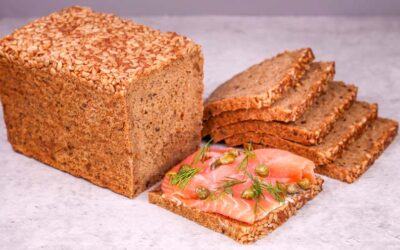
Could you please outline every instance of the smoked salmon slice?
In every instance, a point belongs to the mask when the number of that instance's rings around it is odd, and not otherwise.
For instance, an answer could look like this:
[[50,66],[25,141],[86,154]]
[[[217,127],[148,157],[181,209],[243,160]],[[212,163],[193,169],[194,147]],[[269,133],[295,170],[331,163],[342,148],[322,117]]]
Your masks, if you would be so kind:
[[271,211],[287,202],[290,195],[308,188],[316,181],[314,173],[314,162],[289,152],[277,149],[260,149],[254,150],[250,148],[243,150],[232,148],[211,148],[206,145],[175,166],[167,173],[162,182],[161,187],[164,196],[191,208],[195,208],[206,212],[217,213],[236,220],[251,224],[265,217]]

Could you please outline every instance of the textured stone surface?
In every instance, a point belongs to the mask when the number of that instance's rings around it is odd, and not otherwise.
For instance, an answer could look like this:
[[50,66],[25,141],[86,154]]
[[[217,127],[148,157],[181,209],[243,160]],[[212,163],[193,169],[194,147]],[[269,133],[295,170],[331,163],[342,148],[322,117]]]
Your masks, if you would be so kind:
[[[192,222],[148,203],[146,192],[133,201],[13,152],[6,138],[4,123],[0,122],[0,249],[216,249],[398,249],[400,245],[400,188],[398,181],[400,174],[399,138],[393,143],[362,178],[351,185],[325,178],[324,191],[315,199],[302,208],[299,213],[267,237],[251,245],[244,247],[225,236],[215,233]],[[263,59],[285,49],[293,49],[307,46],[312,47],[318,60],[336,60],[336,79],[359,85],[359,98],[371,102],[379,102],[380,116],[400,120],[400,45],[400,18],[310,18],[198,17],[155,17],[135,19],[151,26],[167,30],[173,30],[190,37],[203,46],[205,61],[205,82],[207,95],[213,91],[218,84],[228,79],[234,74]],[[4,19],[0,21],[0,35],[4,35],[27,21]]]

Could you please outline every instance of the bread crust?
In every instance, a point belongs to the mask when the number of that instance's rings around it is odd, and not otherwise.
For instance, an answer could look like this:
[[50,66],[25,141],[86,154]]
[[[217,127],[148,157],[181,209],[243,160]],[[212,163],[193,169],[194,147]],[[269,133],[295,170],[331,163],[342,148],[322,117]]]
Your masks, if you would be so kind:
[[356,102],[351,107],[338,122],[336,122],[332,131],[327,137],[325,137],[322,143],[314,146],[306,146],[280,138],[279,136],[262,133],[248,132],[241,134],[237,134],[231,137],[226,138],[225,141],[228,146],[235,146],[245,144],[249,142],[277,148],[289,151],[307,158],[313,161],[317,165],[321,165],[330,163],[341,155],[344,149],[351,140],[361,134],[366,126],[377,117],[377,105],[363,102]]
[[[286,51],[277,55],[273,59],[268,59],[258,64],[254,65],[248,69],[240,73],[218,87],[210,96],[205,103],[204,115],[203,119],[207,120],[212,116],[218,115],[223,112],[241,109],[256,108],[267,107],[280,98],[287,89],[294,86],[303,75],[314,58],[314,54],[310,48],[306,48],[295,51]],[[290,66],[281,79],[277,79],[276,82],[269,82],[264,84],[273,84],[273,86],[269,86],[268,89],[259,93],[246,93],[241,96],[240,91],[248,91],[249,87],[249,83],[244,87],[242,86],[243,82],[239,79],[247,75],[251,76],[252,72],[259,70],[263,65],[270,64],[277,58],[281,58],[285,56],[291,56],[295,54]],[[252,81],[254,86],[260,85],[257,79]],[[263,72],[267,72],[270,70],[263,70]]]
[[162,192],[160,186],[149,192],[148,198],[149,202],[157,205],[217,232],[222,233],[240,243],[244,244],[251,243],[267,235],[281,225],[297,212],[300,208],[304,206],[306,202],[314,198],[319,193],[322,191],[323,179],[317,177],[316,183],[312,185],[310,189],[294,196],[293,197],[293,202],[289,202],[278,208],[270,212],[264,219],[257,221],[253,224],[249,224],[232,219],[219,214],[204,212],[198,209],[186,207],[162,196]]
[[249,120],[272,121],[277,121],[288,122],[297,120],[314,102],[327,86],[329,81],[332,80],[335,73],[335,66],[334,62],[316,62],[310,64],[310,67],[299,81],[293,87],[288,89],[279,99],[268,107],[244,109],[222,112],[221,114],[211,117],[204,122],[203,136],[210,134],[215,128],[238,122]]

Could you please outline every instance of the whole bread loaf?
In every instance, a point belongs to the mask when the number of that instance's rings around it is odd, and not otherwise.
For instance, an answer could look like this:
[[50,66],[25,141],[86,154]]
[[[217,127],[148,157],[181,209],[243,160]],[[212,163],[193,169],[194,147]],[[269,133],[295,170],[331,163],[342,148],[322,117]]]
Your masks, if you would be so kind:
[[306,71],[314,57],[311,49],[307,48],[293,51],[286,51],[251,67],[222,84],[212,93],[205,103],[204,118],[206,120],[211,117],[227,111],[231,111],[240,109],[257,108],[267,107],[280,98],[287,89],[294,86]]
[[9,140],[15,150],[73,175],[82,177],[98,185],[132,198],[160,179],[168,169],[196,149],[200,141],[202,123],[203,59],[200,47],[187,38],[170,32],[163,32],[108,14],[97,13],[87,8],[71,7],[32,22],[0,40],[0,91]]

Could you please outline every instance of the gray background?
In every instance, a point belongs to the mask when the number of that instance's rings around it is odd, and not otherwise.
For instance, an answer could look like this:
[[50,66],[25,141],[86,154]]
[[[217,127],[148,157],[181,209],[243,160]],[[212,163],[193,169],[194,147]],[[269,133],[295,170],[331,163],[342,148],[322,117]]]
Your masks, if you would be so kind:
[[144,1],[130,0],[122,0],[118,1],[106,0],[85,0],[81,1],[45,0],[34,1],[28,0],[0,0],[0,17],[24,17],[41,16],[66,6],[75,5],[83,5],[92,7],[99,11],[104,11],[126,16],[137,15],[349,15],[353,16],[368,15],[400,15],[400,0],[294,0],[290,1],[286,0],[213,0],[205,0],[201,1],[191,0],[148,0]]

